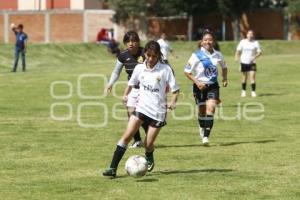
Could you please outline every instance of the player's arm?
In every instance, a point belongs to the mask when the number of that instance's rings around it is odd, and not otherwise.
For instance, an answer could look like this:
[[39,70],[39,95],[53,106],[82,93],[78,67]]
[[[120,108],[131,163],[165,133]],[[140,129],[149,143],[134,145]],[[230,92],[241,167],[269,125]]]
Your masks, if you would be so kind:
[[228,85],[228,81],[227,77],[228,69],[226,63],[222,54],[220,55],[221,57],[220,64],[219,62],[222,72],[222,83],[223,87],[226,87]]
[[117,60],[114,70],[113,70],[109,81],[106,87],[106,92],[109,93],[111,92],[113,84],[119,79],[123,66],[123,62],[122,64],[119,60]]
[[241,55],[241,50],[236,50],[235,57],[235,61],[239,61],[239,59]]
[[185,76],[189,79],[195,84],[196,84],[197,87],[201,90],[205,88],[206,86],[206,85],[195,78],[192,73],[184,72]]
[[180,90],[179,86],[177,84],[173,73],[171,69],[169,67],[168,69],[168,74],[167,76],[168,86],[171,90],[172,94],[171,98],[167,106],[168,110],[172,110],[176,108],[176,104]]
[[128,96],[131,91],[133,86],[129,85],[125,88],[125,89],[122,100],[124,102],[122,103],[126,105],[128,98]]
[[184,71],[185,76],[189,79],[201,90],[205,88],[206,86],[206,85],[195,78],[192,73],[193,72],[195,67],[197,66],[200,61],[197,59],[196,55],[192,54],[192,55],[188,61],[187,65],[185,66]]

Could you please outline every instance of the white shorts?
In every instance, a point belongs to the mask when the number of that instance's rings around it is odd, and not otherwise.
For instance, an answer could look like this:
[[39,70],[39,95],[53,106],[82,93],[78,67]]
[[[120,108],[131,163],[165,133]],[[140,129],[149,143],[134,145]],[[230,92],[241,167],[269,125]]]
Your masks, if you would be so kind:
[[129,93],[127,102],[126,106],[129,107],[133,107],[135,108],[137,104],[138,100],[139,93],[139,89],[132,88],[131,92]]

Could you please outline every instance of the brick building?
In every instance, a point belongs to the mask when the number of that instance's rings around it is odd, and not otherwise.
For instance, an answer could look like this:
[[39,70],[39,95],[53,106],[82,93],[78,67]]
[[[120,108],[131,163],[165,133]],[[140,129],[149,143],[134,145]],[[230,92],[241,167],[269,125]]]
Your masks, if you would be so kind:
[[94,0],[0,0],[0,10],[40,10],[61,9],[78,10],[91,9],[102,9],[106,8],[104,1]]

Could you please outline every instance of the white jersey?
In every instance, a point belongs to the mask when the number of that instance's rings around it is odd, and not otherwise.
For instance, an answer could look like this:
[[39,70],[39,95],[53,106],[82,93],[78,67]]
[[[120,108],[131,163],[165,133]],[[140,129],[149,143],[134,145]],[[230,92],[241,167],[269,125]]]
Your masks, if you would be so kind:
[[205,49],[205,48],[201,47],[201,49],[199,49],[191,55],[186,66],[185,67],[184,71],[187,73],[193,73],[196,79],[206,84],[212,84],[217,82],[218,73],[218,69],[217,66],[219,65],[223,68],[227,68],[227,67],[222,54],[218,51],[214,50],[212,54]]
[[160,39],[156,41],[159,43],[161,50],[162,56],[163,54],[163,60],[168,60],[169,53],[171,50],[171,49],[170,45],[168,41],[163,39]]
[[136,65],[130,80],[129,79],[128,85],[131,86],[139,85],[140,88],[139,93],[138,101],[136,107],[136,111],[144,114],[149,117],[158,121],[164,122],[166,117],[167,105],[167,93],[169,89],[172,93],[180,89],[179,88],[176,82],[175,78],[169,65],[158,62],[153,69],[147,69],[145,63]]
[[257,53],[261,52],[261,49],[258,41],[252,40],[254,41],[249,41],[248,39],[245,39],[241,40],[237,47],[236,51],[241,51],[241,53],[240,62],[244,64],[251,64],[252,62],[252,60],[255,64],[255,62],[254,58]]

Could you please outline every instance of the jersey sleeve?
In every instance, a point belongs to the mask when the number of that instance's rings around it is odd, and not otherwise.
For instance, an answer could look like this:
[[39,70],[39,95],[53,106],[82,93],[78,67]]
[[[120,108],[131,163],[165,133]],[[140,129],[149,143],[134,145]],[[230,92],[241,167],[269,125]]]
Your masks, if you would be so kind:
[[179,86],[177,85],[176,80],[172,71],[170,67],[168,67],[167,70],[167,82],[169,87],[171,91],[171,92],[175,92],[175,91],[179,90]]
[[238,45],[236,49],[236,51],[242,51],[243,47],[243,40],[241,40]]
[[111,75],[108,85],[111,86],[117,81],[121,73],[123,67],[123,63],[121,63],[118,59],[115,66],[115,67]]
[[227,65],[223,56],[221,53],[219,53],[220,59],[219,63],[222,69],[223,68],[227,68]]
[[135,86],[139,84],[139,75],[143,66],[144,65],[140,64],[138,65],[134,68],[134,69],[130,79],[128,82],[128,86]]
[[194,52],[189,59],[188,62],[185,67],[184,72],[188,73],[192,73],[193,72],[196,65],[200,62],[198,58],[195,54]]

